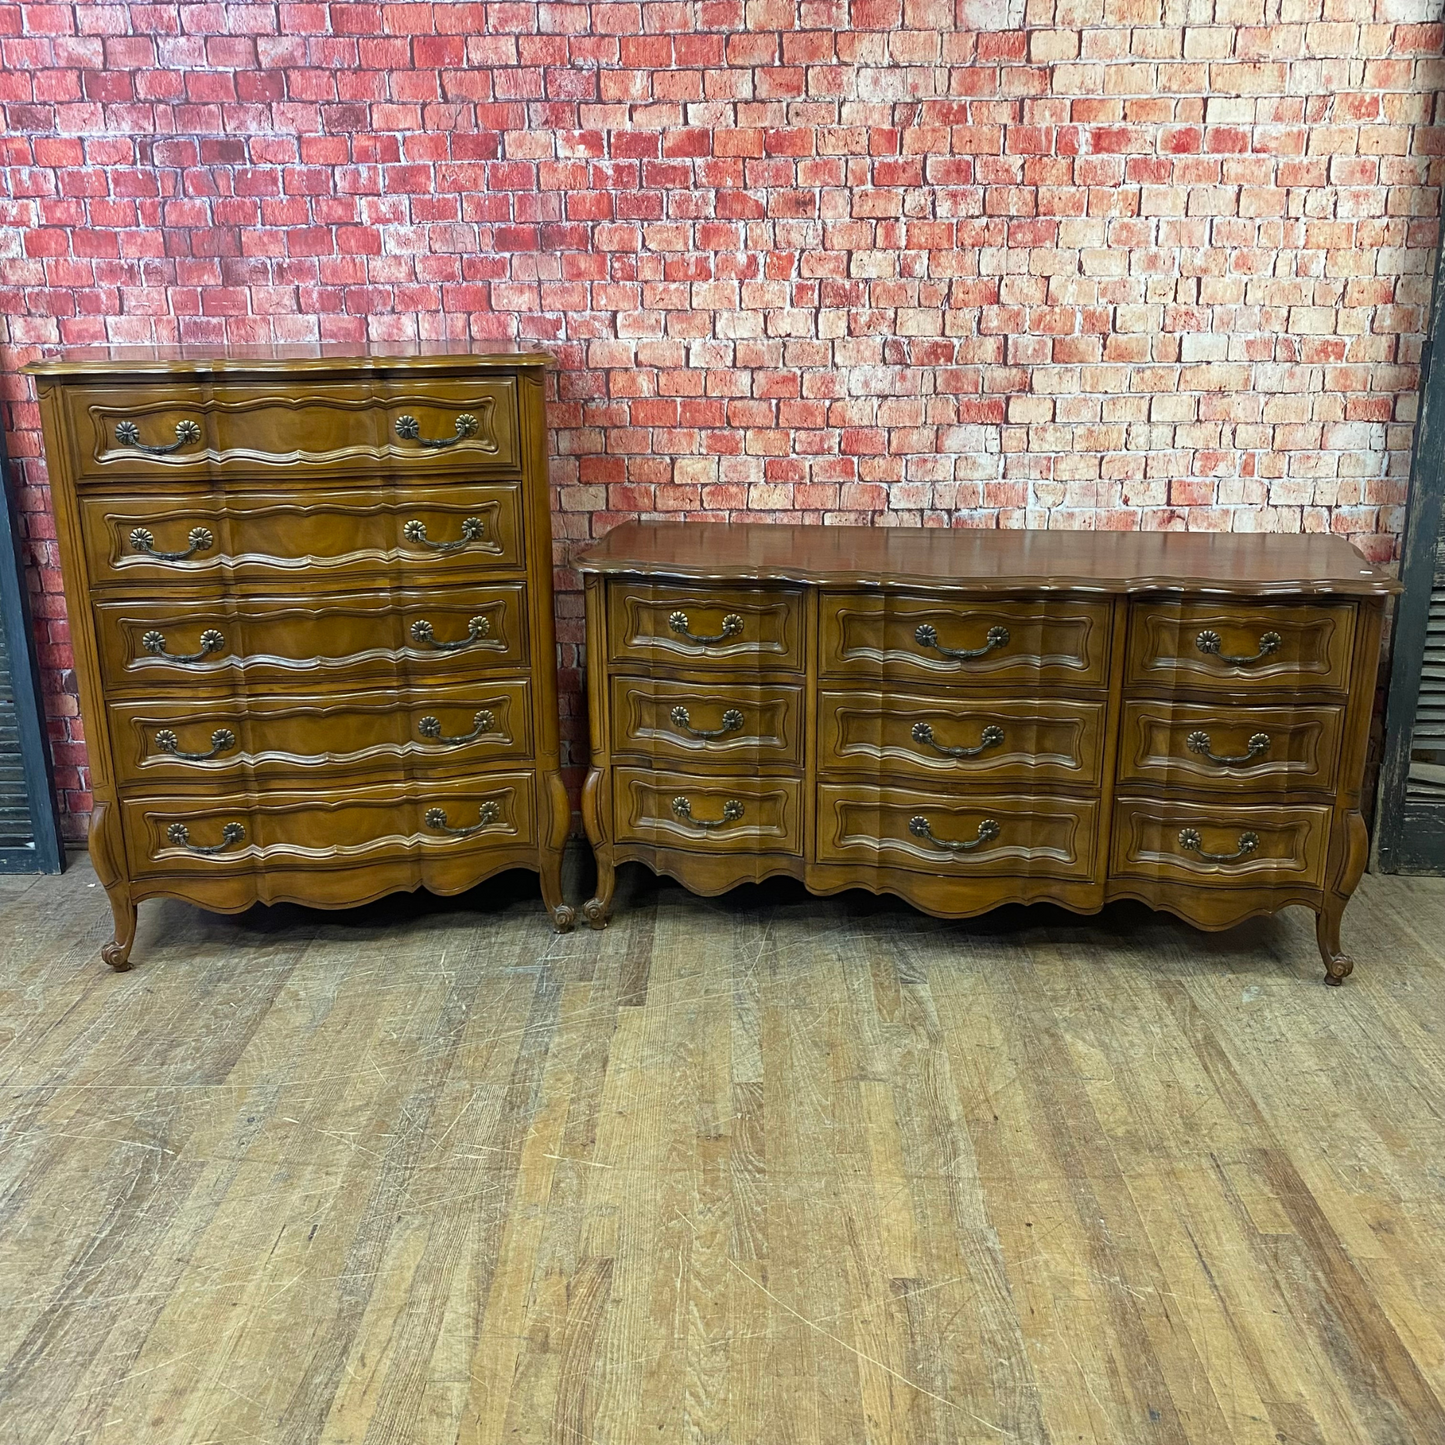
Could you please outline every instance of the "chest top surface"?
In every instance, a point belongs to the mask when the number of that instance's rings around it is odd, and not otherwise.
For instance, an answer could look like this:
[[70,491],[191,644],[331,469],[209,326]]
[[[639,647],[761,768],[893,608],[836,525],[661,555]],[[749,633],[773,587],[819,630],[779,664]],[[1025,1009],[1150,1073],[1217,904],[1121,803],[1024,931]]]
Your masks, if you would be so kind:
[[583,573],[656,575],[692,580],[716,579],[808,583],[831,586],[928,586],[967,592],[1062,590],[1113,594],[1179,589],[1249,596],[1317,595],[1382,596],[1401,590],[1394,577],[1365,561],[1343,537],[1314,534],[1115,532],[969,529],[634,521],[618,526],[575,559]]

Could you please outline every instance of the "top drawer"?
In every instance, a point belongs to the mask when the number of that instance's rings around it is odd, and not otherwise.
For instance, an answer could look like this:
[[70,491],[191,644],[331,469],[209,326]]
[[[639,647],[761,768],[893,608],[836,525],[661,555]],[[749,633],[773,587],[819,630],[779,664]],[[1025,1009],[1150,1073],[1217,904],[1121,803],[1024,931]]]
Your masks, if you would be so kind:
[[995,684],[1042,681],[1068,686],[1102,686],[1106,679],[1111,607],[1110,602],[1047,598],[1012,600],[963,598],[941,601],[919,596],[867,594],[825,595],[822,603],[821,669],[825,674],[920,679],[974,680]]
[[803,664],[801,593],[795,590],[656,584],[641,579],[614,581],[608,587],[608,628],[612,660],[622,662],[661,662],[683,667],[751,670],[766,669],[800,670]]
[[286,384],[169,382],[66,387],[62,401],[76,479],[84,485],[114,478],[199,479],[218,474],[283,478],[288,486],[313,475],[390,470],[398,474],[515,471],[520,458],[516,377],[504,376],[399,381],[392,387],[294,380]]
[[1348,687],[1355,617],[1353,603],[1250,604],[1243,602],[1161,602],[1136,602],[1131,609],[1127,678],[1131,685],[1155,688],[1193,688],[1250,693],[1308,690],[1346,691]]

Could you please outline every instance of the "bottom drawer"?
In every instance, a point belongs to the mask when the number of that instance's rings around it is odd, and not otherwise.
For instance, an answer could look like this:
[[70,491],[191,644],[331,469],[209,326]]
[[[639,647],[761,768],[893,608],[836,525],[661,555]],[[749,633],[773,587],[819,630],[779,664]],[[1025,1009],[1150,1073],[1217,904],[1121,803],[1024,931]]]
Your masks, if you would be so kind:
[[536,833],[532,775],[528,773],[487,774],[463,783],[207,798],[162,797],[122,802],[122,818],[132,874],[138,876],[259,871],[269,866],[338,867],[390,857],[535,845]]
[[817,859],[820,863],[868,863],[950,876],[1042,876],[1086,879],[1094,876],[1098,804],[1094,800],[1027,796],[954,794],[822,782],[818,788]]
[[1328,849],[1331,809],[1325,806],[1230,807],[1121,797],[1116,801],[1111,852],[1112,877],[1178,881],[1215,886],[1322,886]]
[[613,774],[615,837],[619,843],[638,843],[705,853],[769,852],[798,855],[802,852],[801,783],[797,778],[717,774],[704,776],[618,767]]

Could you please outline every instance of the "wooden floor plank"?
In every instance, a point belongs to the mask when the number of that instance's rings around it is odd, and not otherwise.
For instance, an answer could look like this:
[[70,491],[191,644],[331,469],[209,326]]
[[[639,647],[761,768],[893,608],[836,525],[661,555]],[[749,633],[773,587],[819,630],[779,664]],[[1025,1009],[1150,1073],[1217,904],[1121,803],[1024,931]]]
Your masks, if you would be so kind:
[[84,859],[63,877],[5,881],[0,911],[0,1445],[624,1445],[653,1440],[703,1445],[1135,1445],[1440,1445],[1445,1426],[1445,881],[1367,877],[1344,925],[1359,966],[1342,991],[1320,986],[1311,917],[1297,910],[1210,937],[1129,904],[1088,920],[1041,908],[948,924],[862,894],[819,900],[784,882],[706,900],[627,868],[610,930],[553,936],[530,879],[499,878],[463,900],[393,899],[339,916],[286,907],[223,919],[172,901],[144,906],[133,974],[114,976],[95,957],[109,922],[104,896]]

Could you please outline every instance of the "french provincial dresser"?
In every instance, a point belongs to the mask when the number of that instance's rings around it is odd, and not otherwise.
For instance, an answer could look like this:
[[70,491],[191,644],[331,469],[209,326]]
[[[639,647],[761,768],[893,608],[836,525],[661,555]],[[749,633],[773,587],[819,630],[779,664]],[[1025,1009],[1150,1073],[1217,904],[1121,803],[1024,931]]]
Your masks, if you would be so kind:
[[560,891],[560,861],[571,813],[560,775],[542,354],[474,355],[441,347],[411,355],[356,356],[313,351],[78,353],[29,365],[38,389],[92,775],[91,859],[111,901],[116,932],[102,954],[115,969],[128,968],[140,900],[166,895],[224,912],[284,900],[324,907],[350,906],[398,889],[456,893],[505,868],[535,868],[557,928],[574,921]]
[[1083,913],[1129,897],[1213,930],[1296,903],[1314,910],[1327,981],[1338,985],[1353,967],[1340,945],[1340,916],[1366,865],[1367,841],[1360,800],[1386,597],[1399,587],[1338,537],[826,527],[761,524],[629,522],[577,557],[586,585],[588,698],[593,754],[582,810],[598,862],[598,894],[583,907],[594,927],[607,922],[618,862],[639,861],[705,895],[782,873],[823,894],[856,887],[897,894],[933,915],[962,918],[1010,902],[1050,901]]

